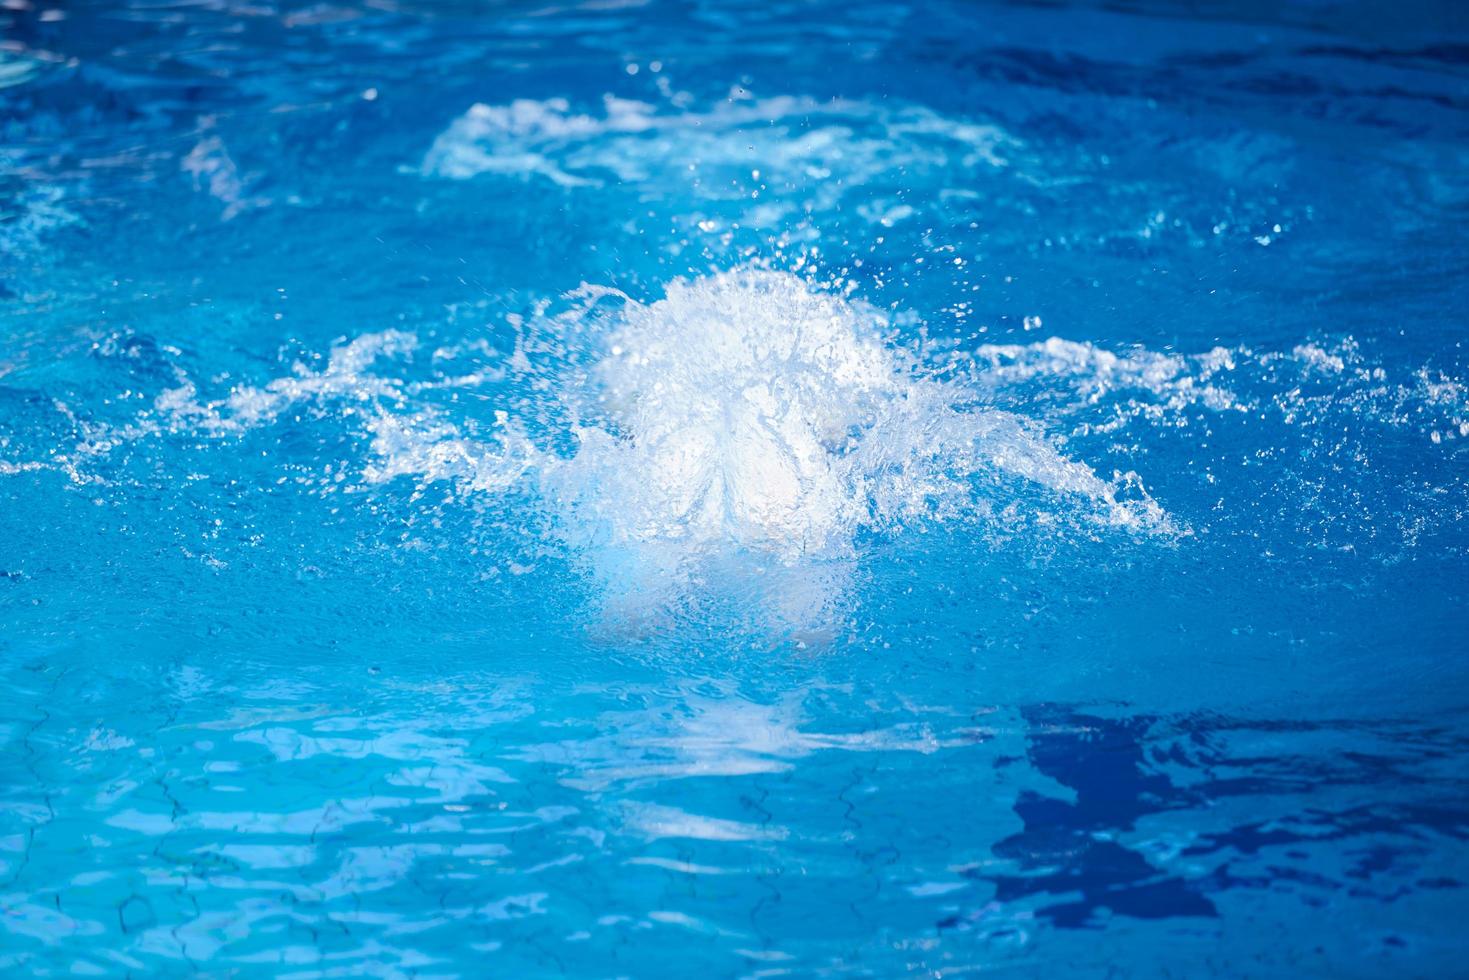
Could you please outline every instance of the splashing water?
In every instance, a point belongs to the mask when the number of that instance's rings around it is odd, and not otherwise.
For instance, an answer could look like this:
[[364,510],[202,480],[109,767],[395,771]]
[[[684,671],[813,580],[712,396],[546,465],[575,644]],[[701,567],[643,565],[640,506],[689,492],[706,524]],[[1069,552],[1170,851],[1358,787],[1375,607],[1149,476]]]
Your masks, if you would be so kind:
[[[1151,498],[1119,502],[1116,486],[1061,453],[1019,417],[977,404],[974,388],[928,375],[917,355],[891,341],[892,324],[878,309],[819,289],[793,273],[745,269],[670,283],[663,298],[647,305],[610,290],[582,289],[583,302],[614,301],[600,356],[575,380],[553,384],[571,417],[576,449],[570,456],[547,456],[540,464],[540,491],[562,539],[590,560],[617,606],[663,604],[692,585],[747,578],[752,566],[772,578],[764,592],[780,596],[766,620],[801,631],[829,616],[848,582],[858,534],[895,532],[919,521],[1000,518],[1017,482],[1068,500],[1072,514],[1127,528],[1161,530],[1167,519]],[[570,315],[585,323],[585,304]]]
[[[788,625],[826,616],[848,584],[862,534],[895,535],[929,522],[1024,523],[1162,533],[1172,525],[1131,474],[1109,481],[1064,454],[1026,418],[986,405],[980,385],[951,369],[941,378],[916,349],[897,342],[895,325],[882,311],[790,272],[744,268],[668,284],[663,298],[645,303],[611,288],[585,286],[569,295],[569,309],[521,325],[515,350],[498,370],[465,378],[413,383],[372,373],[374,361],[411,354],[417,341],[398,331],[366,335],[336,349],[322,369],[235,390],[218,402],[201,403],[189,382],[160,396],[157,405],[179,425],[217,435],[267,423],[301,401],[336,404],[343,415],[361,419],[378,460],[363,470],[367,481],[449,482],[472,494],[528,491],[553,533],[601,584],[610,607],[648,611],[705,591],[737,591],[758,574],[784,607],[771,615]],[[435,388],[484,383],[510,381],[493,438],[483,438],[417,397]]]
[[0,949],[0,977],[65,973],[518,976],[1098,974],[1454,976],[1464,972],[1469,747],[1469,347],[1469,150],[1460,3],[1211,4],[1205,18],[1161,0],[1103,4],[569,3],[34,3],[0,2]]
[[1159,527],[1164,517],[1153,501],[1119,503],[1115,486],[1061,453],[1018,416],[982,406],[970,386],[929,376],[916,353],[890,342],[891,324],[879,310],[819,289],[792,273],[747,269],[671,283],[664,298],[646,305],[620,295],[603,355],[588,374],[590,384],[564,386],[574,400],[576,452],[544,466],[543,486],[572,542],[631,546],[675,543],[685,558],[727,549],[766,553],[784,562],[850,556],[859,531],[894,531],[910,521],[972,517],[986,513],[1013,479],[1076,498],[1087,512],[1113,525]]

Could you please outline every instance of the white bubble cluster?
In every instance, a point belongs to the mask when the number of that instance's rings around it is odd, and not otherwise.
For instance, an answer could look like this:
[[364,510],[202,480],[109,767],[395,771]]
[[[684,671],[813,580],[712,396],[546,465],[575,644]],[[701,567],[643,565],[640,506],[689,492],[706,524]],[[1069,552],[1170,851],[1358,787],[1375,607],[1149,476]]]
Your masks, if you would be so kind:
[[[900,535],[940,521],[1007,527],[1026,522],[1096,531],[1107,526],[1148,534],[1170,528],[1162,510],[1128,478],[1106,479],[1064,453],[1028,419],[987,405],[981,387],[952,372],[942,378],[898,338],[886,313],[790,272],[745,268],[668,284],[662,297],[645,303],[610,288],[585,286],[571,295],[564,311],[519,324],[516,348],[479,372],[411,381],[384,372],[379,363],[413,356],[415,338],[396,331],[364,335],[333,350],[322,365],[205,401],[187,380],[156,400],[173,427],[224,436],[275,422],[299,404],[342,417],[369,437],[373,457],[360,471],[369,484],[406,479],[455,487],[460,493],[532,500],[539,520],[605,587],[612,602],[658,602],[758,574],[782,597],[786,622],[816,619],[848,581],[864,535]],[[498,392],[493,430],[477,429],[430,397],[445,390],[489,386]]]
[[893,531],[912,521],[974,518],[1000,504],[1019,481],[1103,522],[1136,527],[1161,524],[1163,515],[1151,501],[1119,503],[1113,484],[1065,455],[1018,416],[982,406],[964,383],[931,378],[911,351],[892,342],[887,317],[870,306],[815,289],[804,279],[786,272],[742,270],[670,284],[664,297],[647,305],[623,297],[587,386],[572,385],[577,445],[573,456],[543,463],[544,492],[568,537],[579,543],[629,546],[677,544],[687,557],[730,548],[767,553],[783,561],[848,555],[863,530]]

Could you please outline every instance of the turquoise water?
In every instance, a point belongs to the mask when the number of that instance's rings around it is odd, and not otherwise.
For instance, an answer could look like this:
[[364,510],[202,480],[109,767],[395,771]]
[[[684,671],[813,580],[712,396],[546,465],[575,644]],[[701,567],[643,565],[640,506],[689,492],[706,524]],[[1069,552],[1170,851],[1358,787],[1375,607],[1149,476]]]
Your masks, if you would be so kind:
[[1469,26],[1457,4],[1237,3],[1202,17],[1188,5],[850,4],[76,3],[23,0],[0,13],[0,975],[478,976],[1448,976],[1463,973],[1469,826],[1468,532]]

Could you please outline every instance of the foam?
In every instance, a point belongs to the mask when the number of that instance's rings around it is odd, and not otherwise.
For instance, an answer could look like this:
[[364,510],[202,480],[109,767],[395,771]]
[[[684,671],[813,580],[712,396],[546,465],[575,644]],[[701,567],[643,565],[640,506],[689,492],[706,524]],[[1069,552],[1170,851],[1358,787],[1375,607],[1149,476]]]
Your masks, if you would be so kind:
[[370,370],[376,360],[403,356],[417,349],[417,337],[402,331],[391,330],[366,334],[333,348],[323,369],[317,372],[298,364],[295,373],[258,386],[238,385],[223,399],[201,400],[196,385],[180,372],[178,386],[164,391],[155,401],[155,407],[173,422],[174,428],[188,427],[216,435],[235,434],[269,423],[294,406],[306,402],[341,402],[375,403],[383,399],[402,401],[405,386],[398,380],[377,375]]
[[1252,350],[1247,346],[1217,347],[1199,354],[1166,353],[1139,348],[1117,352],[1086,342],[1052,337],[1030,344],[983,344],[964,354],[963,368],[977,387],[1002,394],[1005,402],[1025,398],[1033,413],[1057,424],[1082,415],[1095,419],[1098,409],[1111,417],[1086,423],[1077,432],[1118,431],[1136,419],[1158,426],[1185,426],[1192,409],[1239,415],[1270,414],[1296,430],[1351,419],[1353,429],[1368,425],[1422,430],[1434,443],[1469,436],[1469,387],[1443,372],[1420,367],[1406,379],[1393,380],[1384,368],[1368,361],[1350,336],[1329,344],[1301,343],[1286,352]]
[[[272,424],[304,404],[347,420],[368,438],[372,454],[360,475],[370,485],[404,479],[453,486],[463,493],[530,497],[546,529],[602,584],[610,604],[639,615],[733,583],[763,596],[765,617],[800,631],[829,618],[839,597],[850,588],[863,534],[897,535],[934,522],[995,523],[1006,519],[1157,534],[1172,528],[1162,510],[1128,478],[1107,479],[1062,453],[1030,420],[985,405],[982,389],[966,380],[941,380],[918,353],[896,341],[894,324],[884,312],[789,272],[746,268],[667,284],[664,296],[646,303],[605,287],[583,286],[560,312],[522,324],[515,348],[495,367],[411,381],[383,368],[414,356],[417,338],[399,331],[374,332],[335,346],[318,370],[299,365],[288,375],[205,399],[186,376],[154,402],[169,429],[229,437]],[[434,395],[493,385],[494,422],[486,426],[452,414]],[[435,366],[455,368],[456,352],[438,351]]]
[[1216,375],[1234,369],[1238,351],[1219,347],[1201,355],[1187,356],[1140,349],[1119,354],[1088,343],[1054,337],[1028,345],[980,345],[974,352],[975,361],[988,366],[988,379],[1011,384],[1041,378],[1050,383],[1071,378],[1082,401],[1094,403],[1117,391],[1146,392],[1172,410],[1198,403],[1218,411],[1237,409],[1240,403],[1233,393],[1211,382]]
[[[438,135],[421,161],[418,172],[429,177],[464,180],[490,174],[551,183],[566,189],[596,187],[615,182],[660,196],[683,187],[713,215],[739,202],[738,216],[750,227],[773,227],[794,211],[823,212],[838,208],[850,194],[864,199],[855,212],[872,224],[888,227],[917,213],[917,205],[895,199],[920,176],[927,175],[942,188],[969,188],[978,175],[1006,170],[1022,143],[997,126],[952,119],[922,106],[784,96],[755,99],[738,90],[702,112],[683,108],[692,100],[674,93],[664,106],[605,95],[601,114],[578,113],[563,99],[519,100],[503,105],[476,103]],[[782,193],[760,198],[761,187],[778,188]]]
[[[1231,346],[1193,354],[1104,347],[1065,338],[970,348],[901,339],[927,336],[920,324],[853,299],[850,283],[817,283],[808,264],[803,274],[750,267],[669,283],[661,296],[641,300],[607,287],[585,286],[526,317],[506,316],[514,348],[498,349],[490,332],[425,353],[414,334],[393,329],[341,340],[316,363],[295,363],[286,374],[220,390],[174,365],[177,380],[136,417],[108,420],[53,400],[54,431],[0,433],[0,479],[54,470],[80,486],[116,478],[107,461],[120,447],[152,438],[237,439],[263,427],[327,425],[362,441],[314,477],[297,472],[295,485],[323,494],[408,483],[415,499],[437,486],[444,507],[468,506],[500,527],[522,528],[533,554],[554,551],[587,571],[613,615],[642,622],[716,598],[742,615],[810,637],[840,619],[871,551],[947,525],[981,548],[1018,540],[1103,539],[1113,546],[1186,534],[1129,472],[1100,473],[1080,457],[1124,454],[1140,466],[1181,439],[1198,449],[1202,480],[1234,482],[1280,504],[1278,515],[1240,504],[1189,517],[1208,531],[1254,535],[1272,520],[1299,538],[1367,548],[1355,517],[1370,507],[1377,527],[1402,526],[1403,545],[1462,514],[1462,483],[1446,484],[1431,472],[1469,438],[1469,389],[1457,378],[1427,367],[1399,376],[1368,360],[1349,338],[1301,343],[1278,353]],[[1292,466],[1240,470],[1231,449],[1213,450],[1210,430],[1228,415],[1247,427],[1269,418]],[[1372,483],[1378,453],[1405,440],[1426,453],[1418,483]],[[1324,456],[1358,475],[1340,494],[1321,482],[1312,462]],[[1171,429],[1168,441],[1123,431],[1131,425]]]
[[[54,185],[11,180],[0,185],[0,193],[10,197],[0,214],[0,259],[36,259],[45,239],[60,229],[83,224],[81,219],[64,204],[66,194],[62,188]],[[9,162],[0,157],[0,163]]]
[[543,464],[543,490],[559,513],[563,534],[579,546],[677,544],[684,558],[731,548],[769,554],[783,562],[851,556],[857,535],[867,530],[892,532],[913,521],[967,519],[979,513],[978,498],[997,484],[1018,480],[1069,499],[1072,513],[1122,527],[1160,526],[1164,515],[1150,499],[1121,503],[1114,484],[1061,453],[1021,417],[976,405],[974,389],[928,376],[916,355],[890,341],[892,326],[881,311],[818,289],[792,273],[746,269],[669,284],[665,297],[647,305],[625,298],[611,320],[605,351],[578,394],[575,454]]

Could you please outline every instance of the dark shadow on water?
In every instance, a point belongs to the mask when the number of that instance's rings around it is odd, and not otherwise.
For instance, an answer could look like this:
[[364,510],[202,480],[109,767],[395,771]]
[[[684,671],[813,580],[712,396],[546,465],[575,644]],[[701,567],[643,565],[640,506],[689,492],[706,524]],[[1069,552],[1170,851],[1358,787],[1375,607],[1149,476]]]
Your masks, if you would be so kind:
[[[1029,762],[1038,773],[1073,791],[1070,800],[1026,789],[1013,806],[1024,828],[993,846],[1002,870],[975,868],[966,876],[993,884],[995,902],[1036,904],[1034,915],[1059,929],[1100,928],[1110,915],[1146,919],[1219,917],[1218,895],[1234,889],[1290,889],[1308,906],[1322,905],[1335,893],[1390,902],[1417,891],[1462,888],[1464,883],[1449,875],[1430,873],[1432,852],[1469,838],[1469,785],[1462,779],[1469,738],[1447,729],[1398,721],[1248,722],[1207,714],[1168,719],[1151,716],[1111,717],[1058,704],[1025,708]],[[1192,873],[1173,871],[1145,851],[1124,842],[1144,819],[1171,811],[1198,812],[1201,829],[1216,823],[1203,818],[1214,804],[1235,797],[1259,799],[1261,819],[1200,834],[1174,853]],[[1230,751],[1236,739],[1283,747],[1277,755]],[[1201,777],[1179,786],[1163,768],[1194,770]],[[959,913],[938,922],[939,929],[964,928],[970,917]],[[1286,848],[1281,861],[1260,853],[1263,848]],[[1337,872],[1320,871],[1322,855]],[[1339,741],[1358,748],[1334,748]]]

